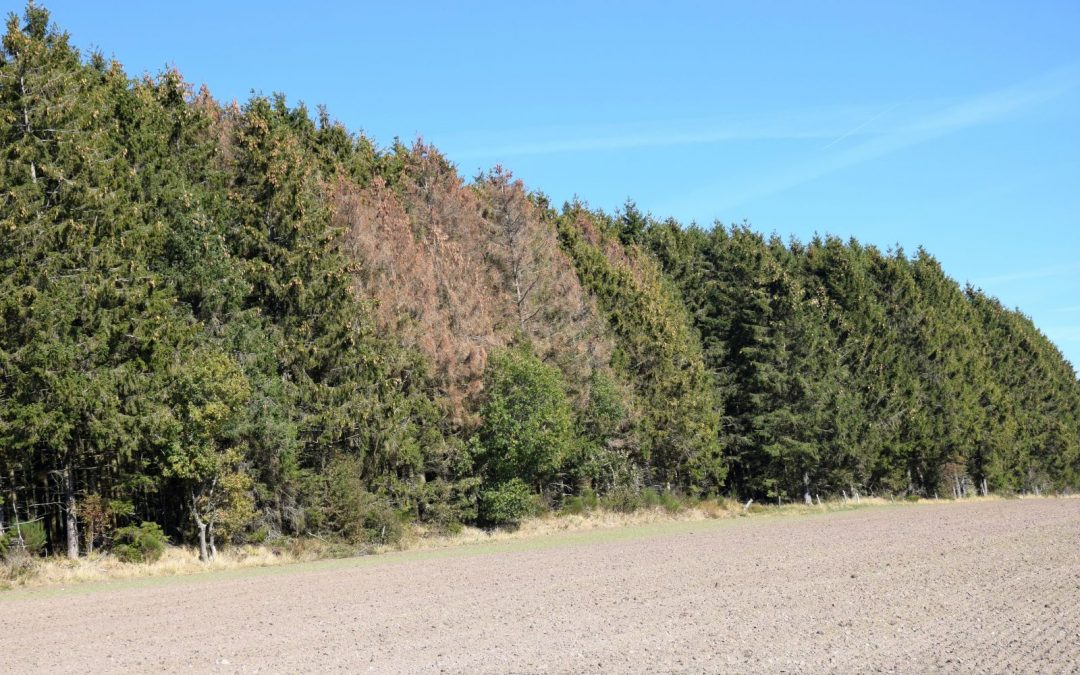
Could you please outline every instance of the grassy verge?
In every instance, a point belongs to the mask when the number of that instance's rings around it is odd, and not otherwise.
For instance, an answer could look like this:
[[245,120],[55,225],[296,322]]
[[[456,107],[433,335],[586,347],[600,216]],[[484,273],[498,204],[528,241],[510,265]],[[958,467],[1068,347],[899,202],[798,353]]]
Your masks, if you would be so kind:
[[[358,546],[312,538],[297,538],[270,545],[230,547],[208,563],[199,562],[196,549],[170,545],[158,561],[151,563],[125,563],[108,554],[99,554],[74,560],[62,557],[32,559],[0,564],[0,589],[19,587],[64,586],[86,583],[186,575],[282,565],[397,551],[424,551],[543,538],[572,533],[668,524],[730,519],[821,514],[872,507],[954,503],[950,500],[921,500],[917,502],[879,498],[863,498],[858,501],[826,501],[819,504],[741,504],[731,500],[686,500],[664,495],[648,504],[617,510],[607,505],[572,504],[565,510],[548,512],[525,520],[518,527],[489,529],[466,527],[453,534],[428,531],[420,527],[410,528],[403,539],[395,545],[378,547]],[[990,496],[965,499],[964,503],[999,500],[1003,497]]]

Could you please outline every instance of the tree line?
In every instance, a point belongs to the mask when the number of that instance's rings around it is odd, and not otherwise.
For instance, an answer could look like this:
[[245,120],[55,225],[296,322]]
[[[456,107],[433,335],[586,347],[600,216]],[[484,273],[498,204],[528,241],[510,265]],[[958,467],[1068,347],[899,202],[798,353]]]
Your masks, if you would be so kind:
[[450,529],[463,523],[500,524],[586,494],[633,494],[649,489],[783,501],[856,493],[939,495],[1066,490],[1080,483],[1080,387],[1072,366],[1026,316],[950,279],[928,252],[887,251],[831,237],[785,242],[743,226],[700,228],[642,214],[631,202],[612,215],[575,202],[556,207],[499,167],[466,181],[438,150],[421,142],[381,148],[333,120],[327,110],[288,105],[284,95],[252,96],[244,105],[220,103],[173,71],[135,78],[99,53],[81,54],[39,5],[8,18],[0,60],[0,456],[0,540],[36,522],[49,550],[73,556],[116,541],[115,532],[146,522],[212,556],[218,545],[311,534],[361,541],[387,541],[409,522]]

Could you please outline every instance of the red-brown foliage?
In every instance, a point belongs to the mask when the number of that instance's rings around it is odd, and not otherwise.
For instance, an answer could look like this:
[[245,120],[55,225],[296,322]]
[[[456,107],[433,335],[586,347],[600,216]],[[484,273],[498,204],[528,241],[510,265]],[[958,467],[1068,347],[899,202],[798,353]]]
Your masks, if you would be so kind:
[[481,385],[489,351],[521,337],[530,341],[541,356],[562,368],[572,383],[587,382],[590,369],[609,360],[609,349],[590,298],[584,293],[568,258],[560,251],[554,227],[530,201],[521,183],[499,168],[468,187],[450,164],[430,147],[418,142],[408,154],[403,182],[394,190],[378,178],[364,188],[341,178],[329,189],[337,224],[347,229],[347,241],[359,264],[358,290],[378,301],[376,314],[380,327],[426,355],[445,400],[446,413],[452,424],[469,426],[477,421],[469,413]]

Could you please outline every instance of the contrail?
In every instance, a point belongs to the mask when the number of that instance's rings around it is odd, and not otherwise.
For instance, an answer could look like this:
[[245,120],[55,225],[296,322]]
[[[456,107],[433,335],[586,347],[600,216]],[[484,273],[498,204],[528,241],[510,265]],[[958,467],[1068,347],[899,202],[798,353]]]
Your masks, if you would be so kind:
[[851,129],[831,142],[821,148],[821,150],[826,150],[859,131],[874,121],[898,108],[902,104],[898,102],[866,120],[857,126]]

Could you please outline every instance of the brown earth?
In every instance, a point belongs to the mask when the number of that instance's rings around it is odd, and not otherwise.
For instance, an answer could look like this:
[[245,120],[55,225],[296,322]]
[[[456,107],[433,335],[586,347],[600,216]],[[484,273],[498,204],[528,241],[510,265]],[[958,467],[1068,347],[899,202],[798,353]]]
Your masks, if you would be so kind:
[[1080,499],[1041,499],[873,508],[815,516],[780,516],[646,526],[441,550],[164,579],[0,593],[0,672],[300,672],[614,672],[1080,672]]

